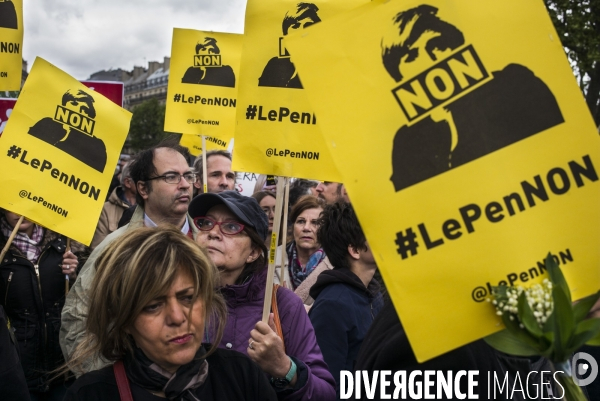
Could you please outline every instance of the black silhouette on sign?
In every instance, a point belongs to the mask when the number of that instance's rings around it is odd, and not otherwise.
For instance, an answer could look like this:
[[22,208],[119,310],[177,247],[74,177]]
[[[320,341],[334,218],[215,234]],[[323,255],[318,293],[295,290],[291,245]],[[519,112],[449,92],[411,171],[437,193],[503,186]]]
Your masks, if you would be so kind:
[[54,118],[50,117],[43,118],[30,128],[28,133],[50,144],[72,156],[99,172],[103,172],[106,166],[107,154],[104,142],[93,134],[95,123],[96,112],[93,105],[94,100],[91,95],[79,89],[75,95],[69,90],[63,95],[61,104],[57,108]]
[[[215,38],[206,37],[203,44],[198,43],[195,49],[196,53],[195,64],[193,67],[189,67],[182,78],[182,83],[208,85],[228,87],[235,87],[235,75],[233,69],[227,65],[221,66],[220,50]],[[218,59],[218,65],[211,64],[210,60]],[[201,57],[213,55],[218,57]],[[203,58],[209,61],[203,62]]]
[[14,5],[11,0],[7,0],[0,3],[0,28],[18,29],[18,19],[16,10]]
[[[402,126],[395,135],[392,153],[392,181],[397,192],[406,188],[524,139],[564,122],[562,114],[554,96],[545,83],[526,67],[518,64],[510,64],[500,71],[492,72],[493,78],[456,100],[450,99],[447,104],[422,113],[427,116],[412,125]],[[398,13],[393,20],[395,34],[383,37],[382,43],[382,61],[387,72],[399,84],[404,78],[403,70],[413,68],[420,73],[444,58],[465,43],[463,35],[457,28],[437,17],[437,8],[427,5],[421,5],[415,8]],[[442,86],[439,90],[447,89]]]
[[[259,80],[259,86],[290,88],[295,88],[302,89],[303,87],[295,67],[291,61],[288,51],[282,48],[280,38],[280,56],[271,58],[264,69]],[[314,3],[298,3],[295,10],[287,12],[282,23],[283,36],[287,35],[290,29],[303,29],[321,21],[317,13],[319,9]]]

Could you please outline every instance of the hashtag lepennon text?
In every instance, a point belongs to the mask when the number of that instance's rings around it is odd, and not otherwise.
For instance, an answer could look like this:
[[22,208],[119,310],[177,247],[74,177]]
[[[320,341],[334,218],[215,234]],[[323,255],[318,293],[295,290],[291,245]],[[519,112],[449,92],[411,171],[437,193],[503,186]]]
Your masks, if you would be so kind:
[[29,166],[35,171],[49,175],[50,177],[59,181],[79,194],[95,200],[103,201],[104,197],[100,196],[102,191],[101,188],[97,188],[93,185],[72,174],[70,174],[56,168],[52,162],[46,159],[39,159],[30,155],[27,150],[13,144],[8,150],[7,155],[10,158],[25,165]]
[[471,203],[458,207],[457,213],[453,217],[441,222],[423,222],[397,232],[394,241],[398,253],[402,259],[417,256],[420,250],[428,251],[448,243],[470,235],[476,235],[477,230],[488,224],[496,224],[539,205],[543,205],[557,197],[585,186],[600,185],[597,172],[592,159],[589,155],[585,155],[579,160],[566,161],[563,165],[559,165],[533,177],[516,184],[513,192],[505,195],[499,195],[497,199],[483,205]]
[[190,104],[199,104],[212,106],[229,107],[236,108],[236,99],[231,98],[217,97],[208,98],[198,95],[192,96],[188,96],[184,94],[177,93],[173,96],[173,100],[175,103]]
[[317,122],[315,114],[311,112],[301,111],[293,111],[286,107],[280,107],[277,109],[268,110],[262,106],[254,105],[249,105],[246,109],[246,119],[249,120],[265,121],[270,122],[284,122],[296,124],[305,124],[316,125]]

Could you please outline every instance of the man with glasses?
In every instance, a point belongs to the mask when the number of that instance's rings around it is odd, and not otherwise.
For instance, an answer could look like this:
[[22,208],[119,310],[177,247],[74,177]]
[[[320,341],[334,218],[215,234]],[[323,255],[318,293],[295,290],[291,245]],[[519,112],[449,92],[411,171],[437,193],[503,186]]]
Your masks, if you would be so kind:
[[[195,238],[198,231],[187,214],[189,204],[192,198],[192,189],[197,177],[187,163],[188,150],[178,144],[176,139],[171,137],[153,147],[138,154],[130,170],[130,175],[137,188],[136,200],[138,205],[129,223],[107,236],[103,242],[94,250],[81,270],[77,280],[68,295],[61,315],[60,345],[67,361],[77,346],[84,338],[88,304],[88,292],[95,274],[95,260],[108,244],[118,238],[128,229],[142,226],[151,227],[166,224],[174,225],[191,238]],[[78,376],[86,372],[98,369],[108,363],[100,360],[90,360],[84,365],[85,372],[75,372]]]

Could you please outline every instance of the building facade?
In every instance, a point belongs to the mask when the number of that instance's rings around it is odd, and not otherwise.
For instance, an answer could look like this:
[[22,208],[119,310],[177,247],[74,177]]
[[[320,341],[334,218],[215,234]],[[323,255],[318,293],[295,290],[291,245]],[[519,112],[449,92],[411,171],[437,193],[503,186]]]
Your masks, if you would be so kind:
[[166,100],[170,62],[170,57],[164,57],[163,62],[152,61],[148,63],[148,67],[134,66],[133,71],[127,71],[120,69],[99,71],[91,75],[88,79],[102,81],[116,81],[124,83],[124,108],[131,110],[145,101],[154,98],[158,99],[159,103],[165,104]]

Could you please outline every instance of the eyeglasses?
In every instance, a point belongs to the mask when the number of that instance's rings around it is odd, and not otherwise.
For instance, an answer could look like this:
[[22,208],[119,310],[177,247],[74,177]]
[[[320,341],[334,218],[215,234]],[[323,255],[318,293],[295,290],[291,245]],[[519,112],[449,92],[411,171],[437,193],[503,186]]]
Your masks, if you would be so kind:
[[221,233],[227,235],[234,235],[239,233],[243,230],[245,226],[244,224],[233,221],[218,222],[208,217],[202,216],[193,219],[194,224],[199,230],[204,231],[211,231],[215,225],[219,226]]
[[149,178],[147,180],[163,179],[166,183],[171,184],[176,184],[180,183],[182,177],[190,184],[196,183],[198,178],[196,174],[191,172],[182,174],[176,173],[170,173],[160,176]]

